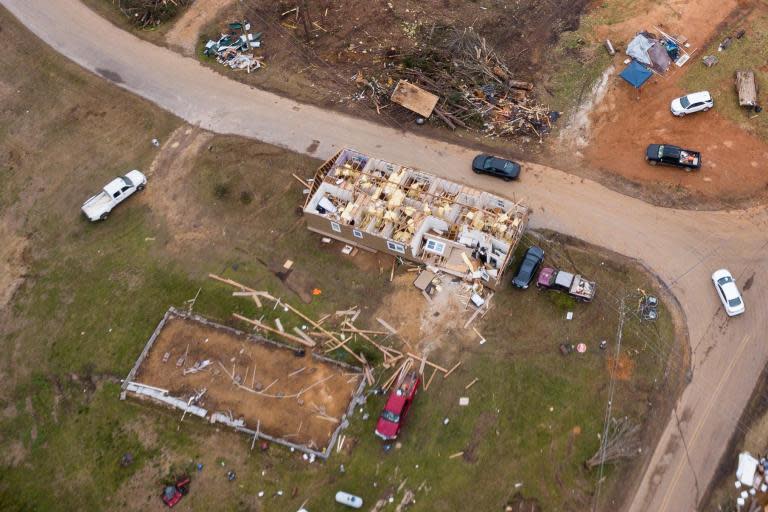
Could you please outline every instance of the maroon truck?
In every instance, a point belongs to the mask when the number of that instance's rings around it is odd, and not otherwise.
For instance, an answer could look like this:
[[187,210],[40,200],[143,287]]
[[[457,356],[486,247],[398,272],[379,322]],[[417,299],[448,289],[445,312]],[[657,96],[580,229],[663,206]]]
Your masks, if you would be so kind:
[[536,284],[538,288],[559,291],[566,293],[581,301],[588,302],[592,300],[594,296],[596,288],[596,283],[587,280],[580,275],[575,275],[571,273],[549,267],[544,267],[539,273]]
[[396,439],[399,434],[406,416],[416,395],[421,380],[417,371],[410,371],[405,375],[391,392],[389,396],[384,409],[376,425],[375,434],[383,440],[388,441]]
[[190,477],[185,475],[177,479],[175,484],[164,487],[161,497],[163,501],[169,508],[173,508],[189,491],[189,486],[191,481]]

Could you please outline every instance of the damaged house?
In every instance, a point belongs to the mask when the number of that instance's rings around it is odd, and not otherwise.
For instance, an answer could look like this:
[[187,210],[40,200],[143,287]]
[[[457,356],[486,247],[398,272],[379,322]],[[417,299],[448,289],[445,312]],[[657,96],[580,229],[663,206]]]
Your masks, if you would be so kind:
[[309,230],[367,250],[384,252],[436,268],[446,273],[470,280],[481,280],[486,287],[496,289],[527,224],[528,208],[517,202],[455,183],[415,169],[374,158],[345,148],[318,168],[303,209]]

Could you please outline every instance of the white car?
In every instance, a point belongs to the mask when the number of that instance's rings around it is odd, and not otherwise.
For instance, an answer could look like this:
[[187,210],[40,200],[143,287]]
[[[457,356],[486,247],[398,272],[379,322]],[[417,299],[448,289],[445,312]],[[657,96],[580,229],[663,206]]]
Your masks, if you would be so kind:
[[87,218],[92,221],[105,220],[113,208],[135,192],[143,190],[146,186],[147,180],[146,176],[138,170],[132,170],[125,175],[117,177],[106,185],[101,192],[86,200],[81,209]]
[[708,90],[689,94],[685,96],[672,100],[670,107],[672,114],[679,117],[685,116],[687,114],[703,111],[707,111],[714,106],[714,102]]
[[745,307],[742,297],[736,285],[735,280],[729,271],[725,269],[720,269],[712,274],[712,279],[717,292],[728,316],[735,316],[744,313]]

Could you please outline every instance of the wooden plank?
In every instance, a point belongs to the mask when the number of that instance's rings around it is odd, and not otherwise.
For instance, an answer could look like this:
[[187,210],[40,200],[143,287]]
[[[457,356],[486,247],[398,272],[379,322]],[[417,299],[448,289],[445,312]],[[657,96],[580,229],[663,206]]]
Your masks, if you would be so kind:
[[440,366],[433,363],[425,358],[426,357],[419,356],[410,352],[406,354],[414,359],[421,361],[424,361],[425,364],[437,369],[443,372],[443,373],[447,373],[448,370]]
[[425,385],[424,386],[424,390],[427,391],[438,370],[437,369],[433,369],[433,371],[429,379],[427,380]]
[[305,341],[314,343],[314,340],[313,340],[308,336],[299,328],[297,327],[293,327],[293,331],[300,337],[304,339]]
[[474,266],[465,252],[461,252],[461,257],[463,261],[466,265],[471,273],[475,273],[475,269]]
[[482,309],[481,308],[477,308],[471,316],[464,325],[465,329],[469,327],[472,322],[476,319],[476,317],[480,315]]
[[298,181],[300,183],[306,188],[311,189],[311,185],[294,173],[291,173],[292,177]]
[[326,350],[326,352],[330,352],[335,350],[339,348],[343,349],[351,355],[359,362],[362,364],[366,364],[366,361],[345,345],[351,338],[351,336],[336,346],[330,349]]
[[316,346],[314,340],[311,344],[305,340],[301,338],[282,332],[277,329],[272,328],[258,321],[233,313],[233,317],[246,322],[257,327],[273,333],[295,342],[305,346],[312,347]]
[[280,303],[301,318],[312,325],[327,336],[338,343],[341,342],[337,338],[311,319],[286,302],[281,301],[278,299],[265,292],[259,292],[233,280],[221,277],[214,274],[209,274],[209,278],[216,280],[234,287],[240,288],[241,290],[256,293],[260,296],[276,303],[276,304]]
[[444,375],[444,379],[449,378],[447,377],[451,375],[462,363],[462,361],[460,361],[455,365]]
[[452,454],[447,458],[452,459],[463,456],[464,452],[462,451]]
[[400,80],[397,85],[391,96],[391,101],[404,107],[420,115],[425,118],[429,118],[438,102],[439,97],[405,80]]
[[387,322],[380,318],[377,318],[377,321],[386,329],[392,334],[396,335],[397,334],[397,330],[387,323]]
[[[388,357],[390,360],[398,356],[402,356],[401,352],[395,349],[383,346],[379,344],[365,334],[365,332],[357,329],[350,322],[345,322],[349,329],[349,332],[353,332],[358,335],[362,338],[370,343],[383,353],[385,357],[385,361]],[[343,324],[342,326],[342,331],[345,331]]]
[[470,383],[465,386],[465,390],[467,390],[473,386],[473,385],[479,381],[479,378],[474,378]]
[[384,331],[370,330],[366,330],[358,329],[352,325],[350,328],[350,324],[346,324],[349,326],[340,328],[341,332],[354,332],[358,334],[375,335],[386,335],[390,333]]
[[294,371],[295,372],[292,372],[287,376],[291,377],[300,373],[307,369],[305,368],[307,367],[303,367],[299,369]]

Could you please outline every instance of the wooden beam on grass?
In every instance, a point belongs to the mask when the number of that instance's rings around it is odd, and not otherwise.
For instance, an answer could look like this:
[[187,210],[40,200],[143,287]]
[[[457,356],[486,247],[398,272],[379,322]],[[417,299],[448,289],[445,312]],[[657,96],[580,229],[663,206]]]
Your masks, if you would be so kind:
[[260,328],[278,335],[295,342],[305,346],[312,347],[317,346],[313,340],[311,343],[301,338],[278,330],[268,326],[256,320],[251,319],[243,316],[233,312],[233,317]]
[[449,371],[444,368],[426,359],[425,357],[414,354],[408,351],[407,355],[414,359],[421,361],[425,364],[430,366],[443,372],[443,373],[447,373]]
[[462,363],[462,361],[460,361],[455,365],[444,375],[444,379],[447,379]]

